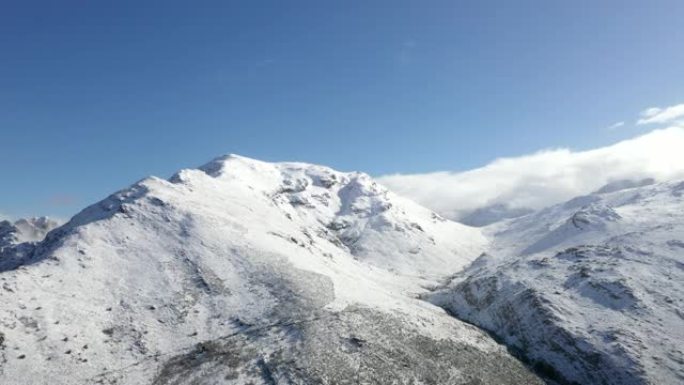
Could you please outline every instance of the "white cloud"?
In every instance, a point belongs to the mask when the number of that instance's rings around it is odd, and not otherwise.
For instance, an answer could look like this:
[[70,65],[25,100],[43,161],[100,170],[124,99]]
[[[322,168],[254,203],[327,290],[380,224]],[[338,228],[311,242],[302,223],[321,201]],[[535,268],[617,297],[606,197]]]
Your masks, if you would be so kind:
[[641,117],[637,122],[638,125],[651,124],[666,124],[674,122],[679,119],[684,117],[684,103],[664,108],[654,107],[649,108],[641,112]]
[[626,124],[625,123],[624,121],[619,121],[621,122],[617,122],[606,128],[609,130],[614,130],[618,128],[622,127]]
[[607,183],[623,179],[653,178],[657,180],[665,180],[684,177],[684,127],[672,127],[653,131],[647,134],[606,147],[587,151],[572,151],[568,149],[551,149],[519,157],[498,159],[483,167],[465,172],[438,172],[423,174],[403,175],[399,174],[383,176],[380,181],[395,192],[410,198],[448,217],[459,219],[476,209],[502,203],[513,208],[528,208],[537,209],[595,191]]

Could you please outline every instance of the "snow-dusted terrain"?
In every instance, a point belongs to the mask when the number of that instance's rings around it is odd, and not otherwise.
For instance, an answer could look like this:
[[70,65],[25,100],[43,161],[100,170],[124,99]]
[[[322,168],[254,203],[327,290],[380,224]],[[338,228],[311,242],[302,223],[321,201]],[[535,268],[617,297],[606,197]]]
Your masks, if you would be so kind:
[[597,384],[684,384],[684,239],[684,182],[658,183],[646,180],[639,183],[614,183],[594,193],[518,218],[497,223],[483,229],[492,242],[487,252],[445,286],[430,296],[431,301],[448,309],[456,316],[489,330],[528,359],[537,369],[562,383]]
[[[366,174],[337,172],[329,168],[301,163],[267,163],[237,156],[223,156],[197,169],[182,170],[169,179],[147,178],[87,208],[63,225],[43,217],[0,224],[0,384],[541,384],[539,374],[552,384],[676,384],[684,381],[684,182],[655,183],[652,179],[614,181],[594,193],[531,213],[497,205],[474,210],[471,223],[488,226],[477,228],[452,222],[382,187]],[[536,369],[536,375],[509,352]]]
[[27,255],[31,254],[39,242],[44,239],[47,233],[58,226],[59,222],[46,217],[37,217],[35,218],[20,219],[13,222],[6,220],[0,221],[0,271],[16,268]]
[[50,233],[40,244],[24,243],[14,235],[3,248],[0,289],[0,384],[527,384],[542,382],[486,333],[452,317],[439,308],[420,299],[452,273],[461,270],[488,247],[481,230],[451,222],[379,186],[364,173],[340,173],[324,167],[295,163],[270,164],[236,156],[220,158],[198,169],[182,170],[170,179],[148,178],[90,207]]
[[20,219],[13,222],[6,220],[0,222],[0,249],[6,247],[23,243],[41,241],[46,235],[50,231],[58,226],[59,222],[46,217],[35,217],[37,218]]

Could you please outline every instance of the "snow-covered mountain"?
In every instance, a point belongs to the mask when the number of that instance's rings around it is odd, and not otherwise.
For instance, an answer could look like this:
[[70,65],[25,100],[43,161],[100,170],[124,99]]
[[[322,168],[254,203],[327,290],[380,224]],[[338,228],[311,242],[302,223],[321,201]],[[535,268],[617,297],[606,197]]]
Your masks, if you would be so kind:
[[24,218],[11,222],[7,220],[0,221],[0,271],[12,269],[21,263],[20,260],[31,254],[39,242],[43,240],[48,232],[59,226],[59,222],[47,217],[36,217],[32,218]]
[[562,383],[595,384],[684,384],[684,182],[654,184],[646,181],[636,184],[617,183],[591,194],[516,219],[500,222],[483,229],[492,242],[485,253],[444,287],[431,295],[430,299],[459,317],[489,330],[527,358],[537,369]]
[[485,206],[474,210],[468,214],[458,219],[458,222],[471,226],[480,227],[488,225],[504,220],[504,219],[515,218],[534,212],[534,210],[527,208],[513,208],[503,204],[492,204],[494,205]]
[[6,247],[22,243],[33,242],[38,242],[42,240],[48,232],[57,227],[61,223],[47,217],[35,217],[33,218],[24,218],[11,222],[7,220],[0,221],[0,248]]
[[0,274],[0,384],[533,384],[541,381],[483,331],[449,316],[443,310],[419,298],[451,274],[465,267],[488,247],[481,230],[454,223],[386,190],[365,174],[337,172],[328,168],[298,163],[266,163],[236,156],[221,157],[198,169],[182,170],[169,180],[147,178],[82,211],[65,224],[51,231],[41,243],[19,252],[22,244],[7,248]]
[[[484,208],[472,219],[493,225],[477,228],[452,222],[382,187],[366,174],[337,172],[329,168],[301,163],[267,163],[237,156],[223,156],[197,169],[182,170],[168,180],[149,177],[91,206],[61,226],[45,218],[0,223],[0,384],[531,384],[543,382],[509,352],[526,361],[552,384],[671,384],[684,382],[684,210],[684,182],[616,181],[590,194],[533,213],[513,212],[503,205]],[[505,348],[474,324],[509,346]]]

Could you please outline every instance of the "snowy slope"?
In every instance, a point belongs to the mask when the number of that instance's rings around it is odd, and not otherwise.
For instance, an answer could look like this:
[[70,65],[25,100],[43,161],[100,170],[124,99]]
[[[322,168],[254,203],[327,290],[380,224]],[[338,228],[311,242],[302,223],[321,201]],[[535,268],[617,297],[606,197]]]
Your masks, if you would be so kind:
[[453,223],[384,189],[363,173],[340,173],[324,167],[295,163],[270,164],[236,156],[221,157],[198,169],[182,170],[168,181],[150,177],[82,211],[68,223],[53,231],[32,252],[11,257],[21,265],[5,265],[0,275],[0,384],[344,384],[349,383],[436,384],[469,383],[502,384],[540,383],[538,379],[483,332],[445,314],[443,310],[416,298],[449,274],[469,264],[487,246],[480,230]]
[[495,224],[484,229],[492,241],[488,251],[446,286],[430,296],[433,302],[445,307],[457,316],[491,331],[524,355],[539,369],[560,382],[587,384],[669,384],[684,383],[684,216],[684,181],[629,188],[614,186],[523,217]]

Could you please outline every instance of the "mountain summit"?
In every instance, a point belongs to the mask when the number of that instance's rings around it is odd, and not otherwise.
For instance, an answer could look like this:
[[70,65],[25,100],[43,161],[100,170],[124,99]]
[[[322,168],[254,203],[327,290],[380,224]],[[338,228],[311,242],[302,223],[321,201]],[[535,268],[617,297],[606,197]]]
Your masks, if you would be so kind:
[[679,383],[684,380],[683,321],[684,182],[619,181],[586,196],[505,220],[506,206],[481,212],[495,223],[477,228],[455,223],[387,190],[366,174],[301,163],[269,163],[229,154],[196,169],[181,170],[167,180],[151,176],[90,206],[59,227],[46,218],[0,223],[0,383],[5,384],[451,384],[542,384],[539,374],[552,384],[626,384]]
[[454,223],[385,189],[364,173],[340,173],[329,168],[301,163],[267,163],[232,155],[217,159],[197,169],[182,170],[169,179],[147,178],[89,207],[22,253],[2,256],[13,263],[2,265],[0,299],[0,382],[4,384],[421,384],[533,384],[541,381],[485,333],[446,314],[442,309],[417,298],[484,252],[487,242],[480,230]]

